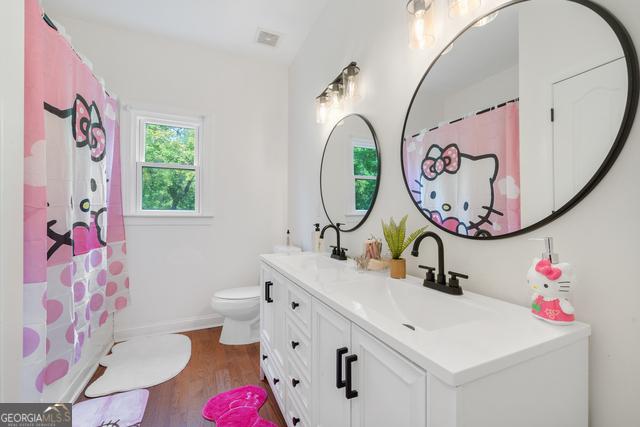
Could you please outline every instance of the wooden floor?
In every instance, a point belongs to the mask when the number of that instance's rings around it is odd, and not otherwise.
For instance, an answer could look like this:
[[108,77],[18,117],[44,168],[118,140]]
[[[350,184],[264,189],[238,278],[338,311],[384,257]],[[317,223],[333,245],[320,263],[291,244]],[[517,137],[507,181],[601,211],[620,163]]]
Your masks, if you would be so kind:
[[[202,405],[211,397],[226,390],[248,384],[257,384],[268,391],[268,399],[260,410],[262,418],[269,420],[280,426],[286,426],[271,390],[266,382],[259,379],[259,343],[240,346],[229,346],[218,343],[221,327],[183,333],[191,339],[192,347],[192,356],[187,366],[177,377],[149,389],[150,393],[145,415],[142,422],[142,427],[198,427],[215,425],[201,418]],[[104,368],[99,366],[90,383],[102,375]],[[88,399],[82,395],[78,402]]]

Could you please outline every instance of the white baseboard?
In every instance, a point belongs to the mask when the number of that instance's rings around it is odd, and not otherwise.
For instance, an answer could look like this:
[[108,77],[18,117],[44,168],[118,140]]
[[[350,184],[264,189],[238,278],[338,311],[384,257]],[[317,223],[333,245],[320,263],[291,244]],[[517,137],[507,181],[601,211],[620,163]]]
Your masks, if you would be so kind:
[[147,336],[169,333],[176,333],[209,328],[214,327],[221,326],[224,318],[218,314],[209,314],[209,315],[186,318],[178,319],[167,322],[158,323],[131,328],[117,329],[114,332],[114,338],[116,342],[124,341],[134,337]]

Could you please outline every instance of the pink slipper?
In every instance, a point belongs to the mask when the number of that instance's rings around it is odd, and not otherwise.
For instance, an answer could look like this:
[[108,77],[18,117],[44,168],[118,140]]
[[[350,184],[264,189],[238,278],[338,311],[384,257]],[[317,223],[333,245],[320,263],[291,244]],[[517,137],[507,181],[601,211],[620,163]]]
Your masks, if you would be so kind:
[[260,387],[252,385],[248,385],[221,393],[211,398],[205,405],[202,410],[202,417],[208,420],[216,422],[216,427],[276,427],[275,424],[261,418],[258,413],[258,409],[263,405],[267,398],[267,394],[265,390]]

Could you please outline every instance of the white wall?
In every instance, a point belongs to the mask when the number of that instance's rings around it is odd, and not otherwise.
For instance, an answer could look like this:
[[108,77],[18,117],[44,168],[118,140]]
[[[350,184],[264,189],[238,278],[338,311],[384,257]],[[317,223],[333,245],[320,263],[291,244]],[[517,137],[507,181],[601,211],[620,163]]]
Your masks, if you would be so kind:
[[[106,80],[108,90],[118,96],[124,106],[155,106],[163,111],[189,112],[212,117],[212,138],[206,140],[208,169],[211,182],[203,183],[203,195],[212,199],[214,217],[185,224],[183,220],[166,220],[161,224],[138,218],[126,218],[128,258],[131,283],[131,306],[115,316],[116,339],[133,335],[210,326],[221,321],[209,305],[214,291],[222,288],[258,284],[258,254],[271,251],[271,246],[284,240],[286,211],[287,122],[287,68],[202,47],[120,29],[56,16],[71,36],[74,46],[93,62],[95,72]],[[127,149],[128,133],[123,129],[123,152]]]
[[22,363],[22,299],[23,277],[23,160],[23,121],[24,101],[23,97],[24,77],[24,6],[22,2],[8,2],[3,4],[0,16],[0,51],[5,58],[11,58],[11,61],[3,61],[0,83],[0,402],[19,401],[21,393],[20,384],[20,367]]
[[[590,196],[568,214],[553,223],[528,235],[497,241],[473,241],[442,234],[445,243],[448,269],[471,274],[471,279],[463,285],[467,289],[523,305],[528,305],[529,293],[525,283],[525,275],[532,258],[540,252],[540,242],[529,242],[527,238],[552,235],[562,259],[573,263],[580,275],[573,300],[579,320],[591,323],[593,330],[590,351],[590,413],[592,426],[603,427],[636,425],[640,417],[640,314],[640,281],[635,267],[639,256],[640,226],[637,213],[640,209],[640,196],[635,185],[640,178],[640,170],[636,164],[640,155],[640,128],[636,125],[621,156],[612,170]],[[446,22],[434,49],[423,52],[409,50],[404,4],[385,0],[355,0],[348,2],[332,0],[312,31],[289,70],[289,218],[295,241],[310,249],[311,224],[319,220],[325,224],[318,192],[318,174],[323,143],[333,124],[317,125],[314,119],[314,98],[339,70],[352,60],[359,61],[366,96],[354,109],[370,119],[380,139],[382,159],[382,176],[378,200],[368,221],[358,231],[344,235],[345,246],[357,251],[371,232],[381,236],[380,219],[409,213],[411,228],[427,222],[414,207],[405,189],[400,168],[400,141],[406,109],[419,79],[436,53],[473,18]],[[622,20],[639,46],[640,24],[637,3],[627,0],[602,0],[603,4]],[[421,261],[433,260],[435,251],[425,245],[421,253]],[[503,0],[485,0],[482,5],[485,11],[501,4]],[[409,253],[409,272],[417,274],[416,262]],[[438,0],[440,10],[446,2]]]

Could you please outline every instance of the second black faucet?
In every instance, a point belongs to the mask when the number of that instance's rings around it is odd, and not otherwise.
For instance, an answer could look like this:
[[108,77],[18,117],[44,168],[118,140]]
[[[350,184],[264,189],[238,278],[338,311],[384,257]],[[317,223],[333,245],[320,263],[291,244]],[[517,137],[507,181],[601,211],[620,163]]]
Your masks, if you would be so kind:
[[336,223],[336,225],[330,224],[325,226],[321,231],[320,235],[320,239],[324,238],[325,231],[330,228],[334,229],[336,233],[336,246],[332,246],[333,250],[332,251],[331,258],[339,260],[347,260],[346,251],[348,250],[340,247],[340,232],[339,227],[344,224]]

